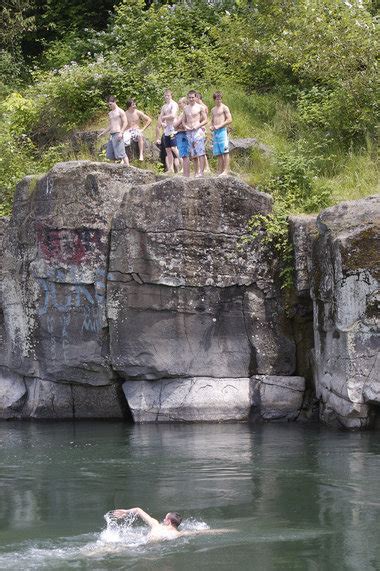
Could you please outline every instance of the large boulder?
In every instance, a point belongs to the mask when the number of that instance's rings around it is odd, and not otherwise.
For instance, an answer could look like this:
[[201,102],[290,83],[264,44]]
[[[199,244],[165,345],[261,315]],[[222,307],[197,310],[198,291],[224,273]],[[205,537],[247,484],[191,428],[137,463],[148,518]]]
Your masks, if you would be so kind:
[[184,379],[162,379],[158,381],[126,381],[122,386],[129,404],[134,421],[138,423],[157,422],[223,422],[248,420],[250,408],[249,391],[249,379],[197,377]]
[[[125,394],[137,418],[143,419],[150,411],[133,404],[141,391],[147,395],[153,386],[172,393],[168,410],[159,417],[195,420],[240,420],[248,418],[251,404],[248,379],[254,375],[282,377],[295,375],[296,353],[291,323],[286,314],[278,278],[280,265],[273,251],[259,238],[243,244],[248,221],[252,215],[270,213],[273,199],[233,177],[189,179],[177,177],[156,177],[153,173],[119,165],[76,161],[57,165],[42,177],[28,177],[17,186],[12,219],[0,222],[0,232],[4,229],[0,315],[0,418],[124,418],[129,412]],[[157,402],[157,394],[152,392],[151,401]]]
[[113,223],[108,287],[108,313],[110,324],[111,364],[122,378],[150,379],[207,377],[246,378],[253,374],[293,374],[295,367],[295,347],[276,282],[276,262],[272,253],[257,240],[248,246],[241,245],[249,218],[256,213],[269,213],[272,199],[233,177],[204,179],[172,178],[142,187],[136,186],[127,194]]
[[229,152],[234,155],[245,155],[250,153],[252,149],[257,149],[267,156],[271,156],[273,153],[272,149],[268,146],[262,143],[255,138],[233,138],[229,140]]
[[319,235],[314,244],[313,253],[312,294],[314,304],[315,366],[315,382],[317,394],[322,404],[321,411],[322,419],[329,424],[335,424],[348,428],[369,427],[380,402],[380,365],[379,356],[380,342],[379,317],[380,241],[380,197],[376,196],[361,200],[343,203],[322,212],[317,220]]
[[301,377],[255,376],[251,378],[227,378],[195,377],[184,379],[161,379],[157,381],[125,381],[123,387],[134,421],[138,423],[155,422],[222,422],[250,420],[254,422],[277,421],[296,421],[300,415],[304,398],[305,380]]
[[115,376],[110,366],[106,312],[106,289],[111,221],[132,181],[144,183],[154,181],[154,174],[113,164],[82,162],[59,163],[47,174],[39,178],[27,177],[17,187],[12,218],[4,238],[4,250],[2,292],[2,309],[4,316],[4,335],[1,364],[24,376],[53,381],[76,382],[83,384],[100,385],[112,383]]
[[271,376],[256,376],[251,379],[251,401],[252,405],[251,420],[262,421],[296,421],[301,413],[305,392],[305,378],[297,376]]

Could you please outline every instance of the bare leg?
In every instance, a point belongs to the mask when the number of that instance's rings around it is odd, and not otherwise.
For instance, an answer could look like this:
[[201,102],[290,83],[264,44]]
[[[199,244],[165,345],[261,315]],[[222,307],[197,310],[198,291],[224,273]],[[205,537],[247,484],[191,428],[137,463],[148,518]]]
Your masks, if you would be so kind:
[[183,157],[183,176],[185,177],[189,177],[190,175],[190,162],[189,157]]
[[224,168],[223,155],[218,155],[218,175],[222,174]]
[[167,154],[166,159],[167,171],[170,172],[174,172],[173,164],[174,160],[172,149],[169,147],[165,149]]
[[229,173],[229,169],[230,159],[229,153],[224,153],[226,154],[222,155],[223,161],[223,169],[221,174],[226,175],[230,174]]
[[197,176],[203,176],[204,172],[205,164],[205,155],[198,157],[198,164],[199,166]]
[[138,137],[139,158],[139,161],[143,161],[144,159],[143,155],[144,147],[144,139],[142,135]]
[[179,172],[180,168],[180,162],[178,148],[176,147],[172,147],[171,150],[172,150],[173,158],[174,171],[177,173]]
[[199,172],[199,164],[198,157],[194,157],[193,160],[194,172],[194,176],[197,176]]
[[121,164],[123,164],[129,166],[129,160],[127,155],[121,160]]

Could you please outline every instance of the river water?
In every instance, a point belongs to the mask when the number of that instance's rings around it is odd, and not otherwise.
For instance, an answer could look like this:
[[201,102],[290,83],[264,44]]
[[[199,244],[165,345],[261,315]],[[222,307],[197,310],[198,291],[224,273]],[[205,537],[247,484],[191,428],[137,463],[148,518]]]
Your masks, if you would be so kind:
[[[0,570],[48,570],[86,569],[95,571],[128,569],[145,570],[257,570],[262,571],[313,570],[374,570],[380,568],[380,432],[355,433],[333,432],[318,426],[270,425],[255,427],[245,424],[209,425],[157,425],[133,426],[121,423],[90,422],[74,423],[30,423],[2,422],[0,426]],[[141,507],[159,520],[168,511],[179,511],[184,517],[183,527],[188,530],[225,529],[219,534],[204,533],[159,543],[147,543],[146,529],[137,522],[119,528],[113,523],[107,525],[104,515],[115,507]]]

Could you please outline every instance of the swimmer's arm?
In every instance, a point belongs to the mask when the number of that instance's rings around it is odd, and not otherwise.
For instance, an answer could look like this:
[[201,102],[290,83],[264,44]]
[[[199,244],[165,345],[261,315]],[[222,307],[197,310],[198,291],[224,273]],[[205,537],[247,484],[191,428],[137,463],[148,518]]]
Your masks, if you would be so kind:
[[181,531],[180,534],[182,536],[186,536],[203,535],[207,534],[208,535],[215,535],[232,532],[237,531],[236,529],[222,528],[218,529],[205,529],[189,531]]
[[153,518],[139,507],[129,509],[118,509],[111,512],[113,516],[119,519],[123,518],[129,514],[137,515],[146,523],[151,527],[159,526],[159,521]]

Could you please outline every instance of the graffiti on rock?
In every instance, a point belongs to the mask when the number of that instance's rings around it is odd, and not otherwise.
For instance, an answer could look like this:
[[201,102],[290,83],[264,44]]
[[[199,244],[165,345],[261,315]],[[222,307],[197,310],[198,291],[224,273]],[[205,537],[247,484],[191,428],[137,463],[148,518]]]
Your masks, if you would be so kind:
[[[48,319],[47,323],[48,327],[48,331],[52,332],[54,314],[62,315],[62,339],[67,338],[68,334],[68,329],[73,311],[81,316],[82,322],[82,331],[98,332],[102,327],[105,305],[106,273],[104,269],[98,268],[95,273],[95,280],[93,284],[74,283],[67,283],[67,273],[57,269],[51,270],[46,278],[36,277],[35,278],[39,285],[42,293],[41,301],[38,309],[38,315],[41,317],[46,315]],[[68,275],[75,276],[76,268],[72,268]]]
[[37,242],[40,254],[43,259],[52,262],[58,262],[78,265],[84,262],[102,250],[102,230],[95,228],[90,228],[60,229],[48,227],[40,223],[36,227]]

